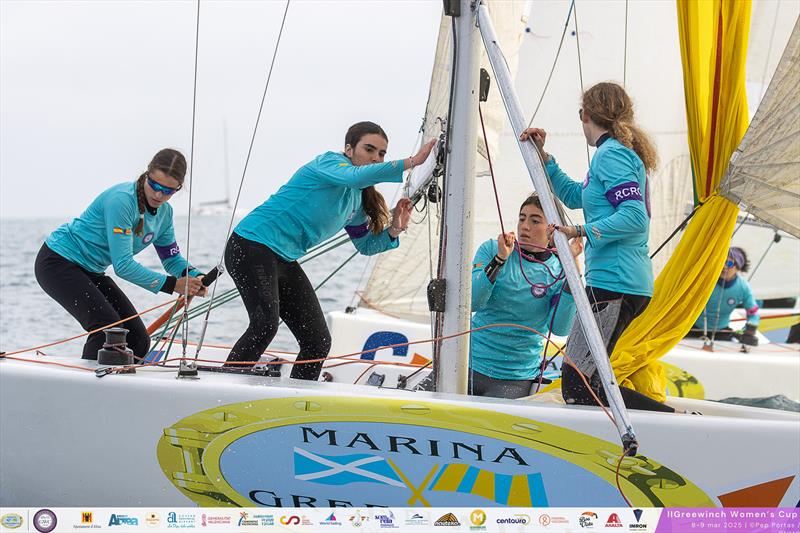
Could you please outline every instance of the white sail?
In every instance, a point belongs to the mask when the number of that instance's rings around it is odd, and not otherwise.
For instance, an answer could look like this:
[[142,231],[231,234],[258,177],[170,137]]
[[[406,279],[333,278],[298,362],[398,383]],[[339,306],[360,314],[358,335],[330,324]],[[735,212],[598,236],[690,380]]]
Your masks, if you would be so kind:
[[746,80],[746,86],[750,119],[754,115],[769,85],[800,12],[800,3],[795,0],[778,0],[774,1],[761,1],[753,2],[751,9],[750,44],[747,51]]
[[[519,2],[488,2],[512,73],[516,72],[515,87],[524,108],[531,115],[543,98],[534,123],[548,130],[547,150],[556,156],[561,167],[576,180],[587,172],[589,155],[577,115],[581,92],[581,76],[584,88],[607,79],[624,83],[634,102],[637,120],[655,141],[661,162],[650,178],[651,218],[650,248],[653,253],[687,215],[692,203],[691,165],[688,149],[678,30],[674,2],[665,0],[641,3],[608,1],[576,2],[579,34],[574,34],[574,12],[548,88],[544,91],[571,4],[569,0],[549,0],[526,4]],[[420,321],[429,320],[425,286],[436,271],[439,212],[434,205],[425,221],[411,227],[399,250],[379,256],[361,303],[390,315]],[[518,205],[532,189],[496,92],[493,88],[483,109],[506,230],[515,230]],[[786,19],[795,20],[800,2],[760,2],[754,5],[751,40],[748,50],[748,82],[750,102],[758,103],[763,92],[759,88],[771,77],[791,28]],[[426,117],[426,137],[439,134],[436,118],[446,116],[452,51],[449,18],[443,16]],[[476,177],[475,244],[494,237],[501,231],[494,196],[485,158],[479,158],[481,169]],[[788,294],[761,277],[754,280],[756,293],[764,298]],[[654,257],[654,270],[657,275],[678,243],[677,236]],[[775,249],[781,257],[796,254],[797,247],[784,242],[785,251]],[[752,256],[759,256],[763,247],[745,242]],[[576,223],[582,220],[580,212],[566,212]],[[529,13],[519,13],[522,6],[531,8]],[[513,24],[523,20],[524,27]],[[500,135],[494,147],[494,135]],[[743,230],[740,239],[750,232]],[[581,56],[578,61],[578,40]]]
[[[774,64],[764,50],[759,54],[761,64],[748,62],[748,67],[757,76],[766,71],[775,73],[764,92],[759,92],[760,80],[749,83],[750,95],[764,94],[739,147],[733,155],[726,175],[721,184],[721,193],[732,201],[740,204],[742,209],[795,237],[791,237],[772,228],[745,226],[734,236],[733,243],[747,251],[754,265],[762,262],[749,280],[758,298],[774,298],[800,295],[800,273],[796,267],[800,260],[800,207],[800,144],[797,140],[800,133],[800,94],[796,91],[800,82],[800,21],[795,14],[794,29],[778,64]],[[775,23],[782,22],[785,32],[786,20],[777,18],[777,6],[772,6],[776,12]],[[780,242],[772,242],[776,234],[782,237]]]
[[[549,86],[534,123],[548,130],[548,150],[556,156],[562,168],[577,179],[586,173],[588,160],[585,141],[577,115],[581,92],[581,73],[584,86],[606,80],[624,81],[636,104],[638,119],[657,141],[662,164],[651,178],[652,213],[651,241],[656,247],[686,215],[686,208],[691,202],[691,175],[686,138],[685,115],[682,111],[683,93],[675,5],[667,1],[628,5],[628,47],[625,51],[625,2],[604,1],[600,2],[577,2],[579,37],[573,34],[573,15]],[[512,73],[516,73],[515,86],[525,111],[532,114],[544,90],[570,8],[570,1],[551,0],[531,4],[526,18],[521,12],[522,2],[488,2]],[[388,314],[416,320],[428,320],[425,285],[436,270],[438,213],[434,206],[430,213],[431,219],[412,227],[398,251],[382,255],[377,261],[362,302]],[[532,188],[496,90],[492,88],[484,113],[506,231],[515,230],[519,205]],[[432,123],[437,117],[446,115],[451,39],[449,31],[450,18],[443,17],[426,120],[426,135],[438,134],[438,126]],[[498,236],[500,226],[494,194],[485,159],[481,159],[484,168],[476,175],[475,243]],[[657,270],[664,263],[671,250],[668,246],[657,258]],[[581,221],[580,213],[570,212],[570,218]],[[581,70],[578,66],[578,39],[581,49]],[[493,148],[493,137],[500,130],[497,146]],[[662,79],[673,79],[676,83],[657,83]],[[513,21],[523,21],[521,27]]]
[[797,139],[800,134],[800,94],[797,90],[800,83],[800,19],[798,21],[766,93],[740,145],[733,155],[721,188],[722,193],[731,200],[743,204],[751,214],[795,236],[800,238],[800,144]]
[[[427,322],[430,317],[427,309],[426,288],[430,279],[435,276],[437,269],[440,216],[439,204],[431,204],[428,217],[420,223],[412,224],[404,236],[402,248],[396,252],[381,254],[376,263],[360,304],[376,308],[392,316]],[[425,115],[424,138],[428,139],[439,135],[443,126],[441,120],[447,118],[449,99],[452,56],[452,44],[451,17],[442,16],[428,102]],[[490,8],[497,25],[510,68],[514,73],[518,58],[516,52],[522,42],[526,21],[522,2],[490,2]],[[486,148],[481,135],[476,149],[483,157],[477,161],[478,178],[474,196],[479,199],[474,207],[477,233],[476,239],[485,239],[488,232],[500,233],[486,157]],[[482,106],[490,152],[494,157],[498,150],[498,138],[506,123],[502,102],[496,90],[490,90],[488,100]],[[513,185],[514,190],[509,190],[509,184],[503,182],[504,193],[510,200],[504,207],[504,212],[515,214],[514,205],[529,192],[530,186],[527,178]],[[483,68],[490,72],[484,53],[481,61]]]

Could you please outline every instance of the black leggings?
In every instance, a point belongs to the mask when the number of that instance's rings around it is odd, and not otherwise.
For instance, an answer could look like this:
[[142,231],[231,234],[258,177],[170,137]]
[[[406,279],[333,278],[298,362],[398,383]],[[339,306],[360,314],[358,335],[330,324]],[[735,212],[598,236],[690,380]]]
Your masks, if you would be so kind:
[[[240,293],[250,320],[248,328],[233,347],[227,361],[257,361],[270,344],[277,332],[280,318],[284,321],[296,338],[300,348],[296,361],[326,358],[331,348],[331,337],[319,302],[312,286],[301,267],[296,261],[286,262],[267,247],[233,233],[228,242],[225,254],[226,267]],[[318,380],[323,362],[293,365],[291,377],[297,379]]]
[[[628,325],[640,314],[644,311],[650,301],[650,297],[615,292],[587,286],[586,291],[596,317],[612,301],[621,300],[619,314],[615,324],[609,329],[610,334],[606,340],[606,347],[609,357],[612,352],[619,338]],[[596,405],[596,401],[587,389],[580,375],[580,371],[565,362],[562,366],[562,394],[565,401],[570,404],[591,405]],[[621,395],[626,407],[633,409],[668,412],[674,412],[673,408],[652,399],[645,395],[628,388],[620,386]],[[586,378],[592,389],[607,407],[608,401],[597,370]],[[570,335],[572,337],[580,326],[577,319]],[[568,349],[567,353],[571,355]]]
[[[90,331],[106,326],[126,317],[136,315],[137,311],[122,291],[112,279],[104,274],[91,273],[53,251],[43,243],[35,262],[35,276],[42,289],[76,319],[85,331]],[[140,317],[137,316],[126,321],[118,326],[128,329],[127,340],[128,345],[137,357],[145,357],[149,350],[150,338]],[[98,351],[104,343],[106,335],[101,331],[89,335],[83,348],[82,358],[96,360]]]
[[532,394],[531,389],[535,380],[506,380],[493,378],[485,375],[470,368],[469,373],[468,389],[470,395],[514,399],[522,398]]

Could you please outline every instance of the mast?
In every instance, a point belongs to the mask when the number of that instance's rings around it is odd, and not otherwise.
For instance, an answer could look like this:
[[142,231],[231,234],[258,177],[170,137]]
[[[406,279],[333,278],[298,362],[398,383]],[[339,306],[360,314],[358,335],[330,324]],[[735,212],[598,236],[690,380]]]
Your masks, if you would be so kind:
[[[471,271],[468,267],[472,259],[472,216],[477,137],[478,79],[480,64],[480,38],[476,25],[476,2],[472,0],[452,0],[446,3],[447,14],[453,15],[455,50],[452,102],[449,116],[450,124],[444,196],[445,209],[441,266],[439,276],[444,278],[447,288],[442,322],[437,322],[436,337],[453,335],[470,329],[471,306]],[[469,335],[461,335],[437,343],[433,363],[437,391],[466,394],[469,359]]]
[[[623,401],[599,330],[596,323],[575,262],[570,252],[568,240],[563,233],[556,231],[553,235],[566,278],[575,301],[578,316],[604,387],[614,419],[624,447],[628,451],[628,455],[635,455],[638,444]],[[514,90],[512,78],[502,54],[487,7],[481,3],[477,11],[478,25],[491,66],[495,74],[496,82],[506,108],[514,133],[519,136],[526,126],[521,106]],[[539,195],[544,213],[550,223],[563,224],[560,214],[556,206],[542,162],[532,142],[518,142],[523,158],[535,188]]]

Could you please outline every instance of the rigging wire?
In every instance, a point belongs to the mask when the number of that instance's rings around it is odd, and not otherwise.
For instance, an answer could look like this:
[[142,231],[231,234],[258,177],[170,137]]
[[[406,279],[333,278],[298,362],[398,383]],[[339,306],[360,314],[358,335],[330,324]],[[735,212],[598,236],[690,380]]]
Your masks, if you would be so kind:
[[61,344],[97,333],[109,328],[116,326],[155,310],[177,302],[179,298],[175,298],[149,308],[130,316],[123,318],[119,320],[92,330],[70,337],[56,341],[28,348],[7,352],[0,353],[0,358],[42,349]]
[[752,280],[756,272],[766,257],[770,250],[773,245],[781,240],[781,238],[776,229],[773,236],[773,237],[757,264],[750,273],[748,277],[748,281]]
[[761,79],[761,85],[759,97],[759,101],[764,97],[768,84],[765,83],[767,77],[767,73],[770,62],[771,53],[776,32],[776,28],[779,17],[780,3],[776,2],[775,5],[775,14],[773,20],[772,30],[770,32],[770,37],[763,71]]
[[539,110],[547,91],[559,58],[574,6],[575,0],[572,1],[568,10],[567,16],[553,63],[551,67],[550,72],[535,109],[528,123],[528,129],[532,126],[534,120]]
[[627,55],[628,33],[628,18],[629,0],[625,0],[625,19],[624,42],[623,69],[623,88],[626,88],[627,70]]
[[689,214],[673,231],[662,243],[650,256],[650,259],[652,259],[673,239],[678,232],[683,231],[691,218],[695,215],[698,210],[703,204],[697,204],[692,210]]
[[[223,247],[219,263],[220,272],[222,271],[224,263],[224,257],[227,246],[227,242],[232,230],[236,213],[254,144],[274,68],[283,33],[288,12],[291,0],[286,0],[284,11],[269,68],[259,108],[251,137],[234,205],[231,214],[230,222],[225,237],[225,243]],[[203,337],[208,323],[211,307],[209,306],[208,312],[205,316],[201,337],[196,349],[195,358],[198,358],[202,345]],[[215,295],[217,283],[214,283],[209,303],[213,302]]]
[[[582,96],[585,90],[583,75],[581,52],[578,23],[577,4],[574,8],[574,23],[576,40],[576,44],[579,75],[581,92]],[[586,145],[587,167],[590,167],[591,161],[588,142]]]
[[[193,319],[205,313],[210,309],[214,309],[239,297],[239,293],[237,288],[234,287],[224,292],[213,301],[209,300],[193,308],[189,313],[189,320]],[[334,249],[345,244],[349,241],[349,237],[343,234],[333,238],[309,250],[305,257],[298,262],[301,265]],[[175,322],[175,320],[181,320],[181,317],[173,318],[174,313],[174,309],[167,312],[170,316],[164,323],[164,328],[159,335],[151,335],[151,339],[158,340],[164,338],[166,332]],[[308,255],[323,248],[328,245],[329,247],[316,255]]]
[[196,21],[195,44],[194,71],[192,109],[192,117],[189,172],[188,211],[187,225],[186,258],[187,265],[185,273],[186,281],[184,295],[183,317],[184,317],[182,333],[182,353],[184,357],[186,356],[187,344],[189,331],[188,328],[188,310],[190,302],[188,281],[190,266],[190,247],[192,199],[194,159],[194,153],[196,126],[197,81],[199,49],[200,2],[200,0],[196,1]]
[[479,101],[478,108],[480,121],[486,153],[486,156],[491,177],[494,195],[502,233],[505,237],[506,232],[505,230],[496,182],[490,152],[488,140],[485,128],[484,120],[482,112],[482,107]]

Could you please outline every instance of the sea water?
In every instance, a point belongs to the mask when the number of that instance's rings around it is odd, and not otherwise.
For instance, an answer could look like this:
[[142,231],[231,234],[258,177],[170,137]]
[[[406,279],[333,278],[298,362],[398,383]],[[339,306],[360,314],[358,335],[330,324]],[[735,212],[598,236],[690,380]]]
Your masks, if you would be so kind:
[[[68,220],[42,218],[18,219],[0,218],[0,351],[14,351],[55,341],[83,333],[78,323],[40,288],[34,276],[34,264],[37,253],[50,232]],[[176,216],[174,222],[177,241],[184,256],[188,254],[191,264],[203,271],[208,271],[220,261],[230,220],[228,215],[191,215],[191,232],[187,241],[187,217]],[[358,254],[317,292],[324,313],[343,309],[357,301],[355,294],[361,281],[366,282],[368,258]],[[205,343],[232,346],[246,328],[248,323],[247,313],[239,297],[232,301],[212,310],[205,338]],[[354,245],[347,243],[302,265],[312,284],[316,286],[355,252]],[[113,278],[140,312],[176,297],[160,293],[156,294],[118,278],[110,267],[106,273]],[[270,348],[297,352],[297,344],[286,326],[282,324]],[[80,355],[84,339],[77,339],[68,343],[43,349],[48,355]],[[164,272],[153,246],[134,256],[138,262],[156,271]],[[217,283],[217,295],[234,287],[232,279],[225,273]],[[198,341],[202,317],[190,321],[190,340]],[[142,316],[145,324],[149,324],[169,308],[168,306]]]
[[[0,351],[11,351],[45,344],[83,333],[78,323],[40,288],[34,276],[34,262],[40,247],[51,231],[67,220],[61,219],[36,218],[24,219],[0,218]],[[177,216],[174,221],[176,237],[183,253],[200,270],[207,271],[220,261],[230,220],[226,215],[192,215],[191,230],[187,238],[187,216]],[[323,312],[342,310],[358,301],[357,292],[369,277],[369,258],[359,255],[354,257],[332,278],[325,283],[317,292]],[[212,310],[204,343],[231,347],[248,326],[247,314],[240,299],[236,299]],[[312,284],[316,286],[352,255],[355,249],[351,243],[347,243],[302,265]],[[174,298],[163,293],[155,294],[116,277],[110,267],[107,272],[118,284],[137,308],[141,311]],[[800,405],[782,396],[762,399],[729,399],[725,402],[800,411]],[[298,347],[294,337],[285,325],[281,325],[270,349],[296,352]],[[48,355],[80,355],[84,339],[80,338],[67,343],[42,349]],[[136,256],[136,260],[152,270],[163,271],[156,253],[151,246]],[[229,275],[222,275],[217,282],[217,295],[235,287]],[[202,316],[190,321],[189,340],[198,341],[202,320]],[[145,324],[149,324],[169,308],[165,307],[142,316]]]

